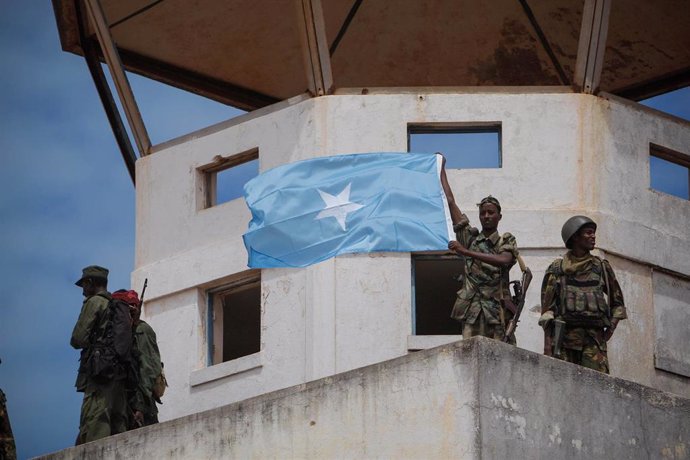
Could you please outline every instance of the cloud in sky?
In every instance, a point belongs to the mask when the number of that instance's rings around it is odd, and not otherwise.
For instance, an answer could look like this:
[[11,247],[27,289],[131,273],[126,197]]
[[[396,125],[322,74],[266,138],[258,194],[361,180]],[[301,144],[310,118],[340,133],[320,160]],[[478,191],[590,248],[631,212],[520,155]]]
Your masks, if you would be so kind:
[[[0,315],[0,385],[9,397],[9,411],[21,459],[69,447],[76,436],[82,396],[74,391],[78,352],[69,347],[69,338],[82,301],[81,290],[73,285],[82,267],[96,262],[111,268],[110,289],[128,287],[134,259],[134,190],[84,60],[61,50],[51,2],[4,2],[0,19],[0,55],[4,56],[0,82],[0,152],[2,156],[0,210],[4,218],[0,230]],[[157,143],[235,116],[241,112],[133,75],[131,83],[152,141]],[[686,90],[660,98],[656,105],[690,119],[690,91]]]

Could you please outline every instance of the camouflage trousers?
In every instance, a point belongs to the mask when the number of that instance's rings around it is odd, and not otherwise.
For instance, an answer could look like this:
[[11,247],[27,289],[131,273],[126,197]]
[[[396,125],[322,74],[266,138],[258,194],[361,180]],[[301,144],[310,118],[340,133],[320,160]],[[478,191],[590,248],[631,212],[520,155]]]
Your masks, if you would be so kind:
[[609,374],[609,366],[606,343],[602,339],[601,344],[596,339],[587,333],[583,337],[582,349],[575,349],[564,347],[560,359],[575,364],[604,373]]
[[462,326],[462,338],[467,339],[478,336],[487,337],[491,339],[502,341],[506,333],[506,327],[502,324],[489,324],[485,317],[483,312],[481,312],[474,323],[468,323],[467,321],[463,321]]
[[[501,324],[489,324],[485,317],[483,312],[479,314],[474,323],[462,322],[462,331],[463,339],[468,339],[475,336],[482,336],[492,338],[496,340],[503,341],[505,334],[505,325]],[[511,340],[508,342],[515,344],[514,336],[511,336]]]
[[77,440],[77,445],[103,438],[115,434],[127,431],[129,412],[126,397],[124,380],[113,380],[105,383],[88,382],[85,392],[81,410],[79,434]]

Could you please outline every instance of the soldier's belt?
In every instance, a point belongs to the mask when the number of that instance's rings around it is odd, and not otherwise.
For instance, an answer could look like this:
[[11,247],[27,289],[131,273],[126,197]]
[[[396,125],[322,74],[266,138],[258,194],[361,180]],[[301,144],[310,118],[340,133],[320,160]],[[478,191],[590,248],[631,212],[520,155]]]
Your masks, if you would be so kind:
[[584,328],[602,328],[607,325],[603,319],[592,319],[574,318],[570,318],[566,316],[562,318],[566,323],[567,327],[571,328],[575,328],[579,327]]

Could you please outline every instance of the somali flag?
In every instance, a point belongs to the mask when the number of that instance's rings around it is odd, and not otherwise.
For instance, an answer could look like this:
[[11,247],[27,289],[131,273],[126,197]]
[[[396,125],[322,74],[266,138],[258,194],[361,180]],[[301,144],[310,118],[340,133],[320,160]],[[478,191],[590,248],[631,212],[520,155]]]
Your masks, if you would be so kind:
[[447,249],[448,241],[454,238],[446,198],[440,182],[441,155],[402,153],[366,153],[316,158],[283,165],[267,171],[250,180],[244,187],[246,202],[252,214],[248,230],[243,237],[249,258],[248,266],[254,268],[304,267],[344,253],[378,252],[382,251],[405,252]]

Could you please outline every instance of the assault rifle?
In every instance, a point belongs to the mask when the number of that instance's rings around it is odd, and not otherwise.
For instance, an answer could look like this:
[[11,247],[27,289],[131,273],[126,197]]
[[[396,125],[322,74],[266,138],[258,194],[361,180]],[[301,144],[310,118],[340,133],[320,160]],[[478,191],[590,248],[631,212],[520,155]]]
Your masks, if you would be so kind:
[[142,304],[143,306],[144,297],[147,286],[148,279],[146,277],[141,292],[139,307],[141,308]]
[[530,269],[526,267],[520,257],[519,260],[522,271],[522,276],[521,280],[516,280],[509,283],[513,288],[512,302],[516,305],[516,310],[506,329],[505,336],[503,340],[506,343],[510,341],[510,337],[515,333],[525,302],[526,294],[533,276]]

